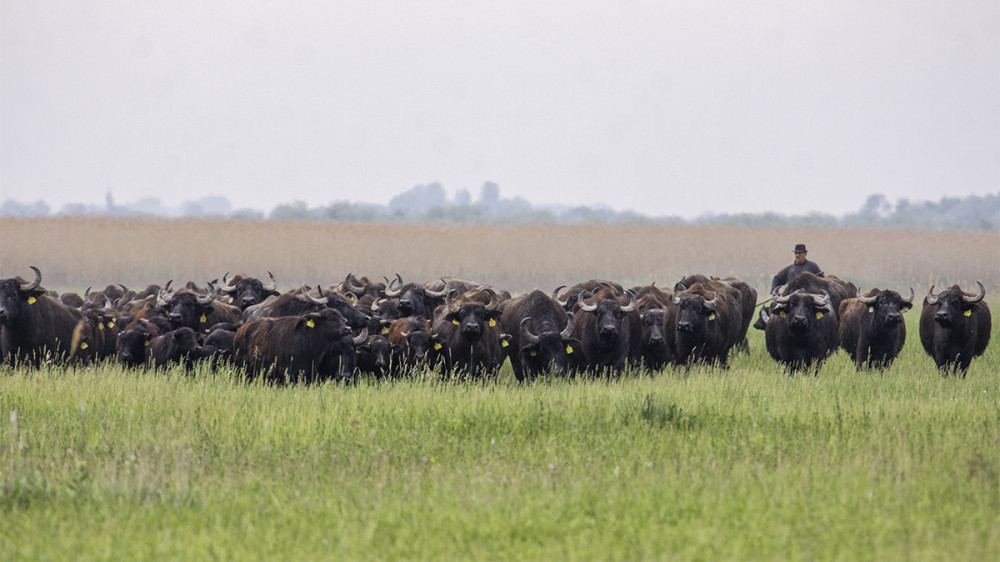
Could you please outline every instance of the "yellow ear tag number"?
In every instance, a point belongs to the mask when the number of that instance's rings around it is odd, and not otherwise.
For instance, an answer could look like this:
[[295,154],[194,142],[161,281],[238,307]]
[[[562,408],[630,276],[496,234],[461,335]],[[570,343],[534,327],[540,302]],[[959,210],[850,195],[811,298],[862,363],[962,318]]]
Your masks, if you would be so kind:
[[489,326],[493,327],[497,325],[495,319],[490,319],[489,322]]
[[817,312],[815,316],[818,320],[819,319],[823,318],[824,314],[821,312]]
[[505,348],[509,346],[509,343],[505,340],[501,340],[501,346]]
[[310,328],[314,328],[315,327],[315,323],[312,319],[308,319],[306,323],[306,326]]
[[389,328],[387,327],[385,327],[381,329],[381,334],[384,335],[389,333]]
[[33,304],[36,302],[36,298],[32,296],[29,296],[27,300],[28,304]]
[[574,352],[573,347],[568,345],[566,348],[566,352],[567,354],[571,354]]
[[200,318],[200,322],[202,323],[206,323],[207,321],[207,316],[203,314]]
[[709,321],[713,321],[716,319],[716,315],[717,314],[713,313],[709,315],[708,319]]
[[460,325],[460,322],[457,320],[452,320],[452,323],[455,325]]
[[781,318],[785,318],[787,316],[786,312],[782,311],[778,313]]
[[439,343],[435,343],[434,348],[435,350],[439,350],[442,349],[443,345]]
[[964,311],[963,315],[967,317],[971,317],[972,311],[971,309]]

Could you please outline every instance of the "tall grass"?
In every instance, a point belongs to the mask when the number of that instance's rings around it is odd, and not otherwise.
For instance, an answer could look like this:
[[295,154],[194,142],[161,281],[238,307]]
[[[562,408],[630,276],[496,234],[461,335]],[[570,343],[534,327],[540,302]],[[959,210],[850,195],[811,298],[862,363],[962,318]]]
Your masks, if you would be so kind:
[[859,373],[840,351],[814,376],[789,377],[763,352],[760,332],[752,332],[751,353],[738,356],[729,371],[707,368],[628,374],[616,380],[548,379],[518,386],[506,365],[498,381],[482,384],[443,382],[431,374],[393,383],[278,387],[241,383],[229,369],[140,373],[111,365],[0,370],[0,556],[7,559],[666,559],[993,559],[1000,550],[1000,354],[995,344],[972,366],[967,379],[942,378],[912,336],[896,364],[886,373]]
[[1000,283],[1000,231],[863,230],[668,226],[551,225],[465,226],[359,223],[78,218],[0,219],[0,278],[31,275],[30,264],[41,268],[46,287],[82,288],[117,283],[135,286],[192,280],[201,283],[229,272],[263,276],[268,269],[276,275],[280,289],[292,289],[303,282],[328,284],[339,281],[349,272],[380,278],[400,273],[406,280],[429,281],[445,275],[484,281],[517,293],[536,288],[547,290],[595,277],[619,281],[627,285],[652,283],[668,287],[690,272],[738,277],[767,293],[772,275],[792,260],[792,245],[807,242],[812,258],[828,272],[868,288],[878,284],[905,290],[908,285],[923,293],[930,284],[974,286],[981,279],[992,292]]

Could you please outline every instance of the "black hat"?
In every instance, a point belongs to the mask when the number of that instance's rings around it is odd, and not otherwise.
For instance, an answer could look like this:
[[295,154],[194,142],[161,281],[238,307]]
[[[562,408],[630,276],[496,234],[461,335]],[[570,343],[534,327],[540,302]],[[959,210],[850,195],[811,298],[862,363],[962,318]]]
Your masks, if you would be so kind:
[[794,253],[798,253],[802,252],[803,253],[807,252],[807,250],[805,244],[796,244],[794,248]]

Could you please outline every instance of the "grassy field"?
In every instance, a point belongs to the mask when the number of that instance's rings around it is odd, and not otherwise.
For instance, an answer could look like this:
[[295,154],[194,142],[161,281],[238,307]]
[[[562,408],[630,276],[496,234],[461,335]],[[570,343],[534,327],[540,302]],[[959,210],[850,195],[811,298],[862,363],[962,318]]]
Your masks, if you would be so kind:
[[[363,379],[356,386],[269,387],[241,383],[230,369],[146,373],[109,365],[23,369],[0,367],[0,559],[529,560],[623,560],[648,559],[995,560],[1000,552],[1000,352],[996,323],[988,354],[974,361],[966,379],[941,378],[916,338],[919,306],[906,315],[910,334],[900,359],[886,373],[858,373],[841,350],[814,376],[789,378],[764,351],[762,332],[751,330],[751,353],[736,357],[731,368],[627,374],[617,380],[544,380],[518,386],[507,364],[495,383],[445,383],[430,373],[389,385]],[[216,277],[227,271],[272,269],[282,285],[336,281],[349,271],[371,274],[396,271],[421,280],[447,274],[491,281],[505,287],[547,287],[592,277],[667,284],[690,272],[743,276],[759,284],[790,258],[791,243],[805,241],[826,270],[866,286],[910,284],[923,293],[929,281],[983,279],[991,302],[997,285],[996,233],[891,233],[864,253],[856,243],[867,235],[853,231],[827,232],[526,227],[476,230],[375,225],[378,243],[358,235],[367,225],[168,222],[121,223],[70,219],[62,221],[0,221],[1,277],[30,274],[27,265],[39,266],[50,285],[70,287]],[[398,233],[408,253],[388,243]],[[450,247],[431,242],[450,232]],[[90,236],[108,230],[104,247]],[[662,237],[662,245],[635,249]],[[964,260],[957,247],[979,257]]]

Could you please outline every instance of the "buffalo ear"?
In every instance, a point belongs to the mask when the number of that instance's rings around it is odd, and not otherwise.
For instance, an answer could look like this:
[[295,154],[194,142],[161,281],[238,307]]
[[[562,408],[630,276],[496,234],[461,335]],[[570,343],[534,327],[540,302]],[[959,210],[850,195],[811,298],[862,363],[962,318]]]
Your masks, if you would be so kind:
[[502,311],[498,310],[489,310],[491,311],[487,311],[487,318],[489,319],[496,320],[500,320],[502,316]]
[[907,310],[911,309],[913,307],[913,303],[911,302],[903,302],[901,307],[901,311],[904,312]]

